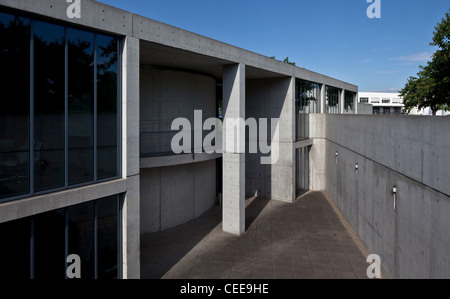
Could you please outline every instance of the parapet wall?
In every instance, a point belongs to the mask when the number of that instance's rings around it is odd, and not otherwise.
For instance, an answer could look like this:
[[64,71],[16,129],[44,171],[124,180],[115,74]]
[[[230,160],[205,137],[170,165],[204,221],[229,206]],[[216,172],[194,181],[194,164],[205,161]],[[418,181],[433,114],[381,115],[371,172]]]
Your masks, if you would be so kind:
[[[327,191],[371,253],[381,256],[382,268],[389,278],[450,278],[450,258],[447,253],[450,249],[450,197],[450,119],[441,117],[384,116],[311,115],[311,137],[316,139],[314,143],[315,151],[325,155],[325,163],[321,163],[313,169],[320,169],[312,172],[312,181],[317,180],[324,182],[321,187]],[[398,188],[394,199],[393,186]]]

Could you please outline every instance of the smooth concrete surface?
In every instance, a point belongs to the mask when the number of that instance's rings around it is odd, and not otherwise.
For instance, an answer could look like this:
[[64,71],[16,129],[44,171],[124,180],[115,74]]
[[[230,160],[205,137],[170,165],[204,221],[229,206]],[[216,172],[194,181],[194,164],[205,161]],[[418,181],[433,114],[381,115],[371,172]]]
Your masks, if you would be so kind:
[[[172,139],[179,131],[172,131],[172,122],[178,118],[184,118],[188,120],[194,133],[201,138],[201,145],[203,145],[203,126],[204,120],[217,117],[216,88],[216,80],[211,77],[191,72],[153,68],[149,68],[142,65],[140,71],[141,75],[140,90],[141,95],[140,108],[140,120],[141,143],[141,154],[173,153],[171,146]],[[200,126],[195,127],[194,118],[194,110],[200,110],[202,115]],[[194,136],[187,141],[191,144],[194,139]]]
[[240,237],[222,232],[220,207],[216,206],[203,216],[184,225],[168,230],[156,233],[141,235],[141,278],[146,279],[314,279],[367,279],[366,271],[369,265],[366,261],[368,253],[330,200],[321,192],[309,192],[292,204],[278,201],[253,198],[246,201],[246,211],[247,231]]
[[[448,156],[449,130],[450,121],[440,118],[405,116],[345,116],[328,115],[324,116],[312,116],[317,120],[326,118],[326,133],[324,138],[314,145],[316,151],[325,151],[325,174],[321,179],[313,176],[311,181],[325,179],[325,189],[372,254],[377,254],[381,257],[382,267],[389,278],[450,278],[450,259],[447,254],[450,245],[448,229],[450,225],[450,199],[448,191],[448,172],[450,160]],[[393,189],[397,185],[397,193],[394,200]]]
[[357,107],[358,111],[357,114],[362,115],[372,115],[373,113],[373,105],[371,104],[361,103],[357,103]]
[[269,156],[260,153],[259,148],[257,153],[249,153],[247,150],[246,159],[246,196],[256,196],[291,202],[295,200],[294,167],[295,111],[295,78],[275,78],[271,79],[247,80],[246,85],[246,118],[253,118],[257,120],[266,119],[270,123],[272,119],[278,119],[279,141],[272,140],[271,131],[270,126],[266,135],[261,136],[258,134],[256,140],[251,139],[251,137],[247,135],[247,149],[250,142],[262,142],[270,144],[272,148],[272,153],[277,147],[279,152],[278,161],[274,164],[261,164],[261,157]]
[[80,7],[81,9],[80,14],[81,18],[74,18],[70,19],[67,15],[67,9],[73,3],[70,3],[65,0],[61,1],[57,0],[0,0],[0,5],[8,6],[13,8],[48,17],[53,18],[77,25],[85,26],[91,28],[125,36],[126,35],[131,36],[133,28],[133,15],[129,12],[113,7],[104,4],[93,0],[82,0]]
[[123,254],[122,258],[123,264],[123,279],[140,279],[140,237],[141,233],[140,226],[140,187],[139,176],[137,175],[127,178],[127,191],[125,195],[122,210],[122,249]]
[[172,166],[179,165],[188,164],[206,161],[215,160],[222,157],[222,154],[214,154],[203,153],[201,154],[184,154],[168,156],[156,157],[140,158],[140,165],[141,169],[146,168],[155,168],[167,166]]
[[123,179],[120,179],[111,181],[58,192],[54,192],[49,194],[41,195],[15,201],[0,203],[0,223],[2,223],[43,213],[74,205],[85,203],[94,200],[122,193],[127,190],[127,180]]
[[141,229],[142,233],[148,233],[155,232],[173,227],[187,222],[200,216],[210,209],[216,202],[216,160],[175,166],[146,169],[141,169],[141,191],[140,189],[141,203],[140,211],[141,219]]
[[139,174],[139,156],[140,158],[139,147],[140,140],[139,131],[140,122],[139,115],[140,92],[139,89],[140,84],[139,77],[139,40],[132,37],[126,37],[123,52],[123,69],[122,104],[122,137],[123,141],[122,144],[123,176],[125,177],[137,175]]
[[[228,65],[223,68],[223,111],[224,115],[223,138],[223,230],[234,235],[241,235],[245,230],[245,129],[242,123],[237,125],[237,129],[230,127],[229,129],[227,123],[232,119],[245,119],[245,96],[246,92],[245,71],[245,65],[241,64]],[[229,144],[230,141],[235,144]]]

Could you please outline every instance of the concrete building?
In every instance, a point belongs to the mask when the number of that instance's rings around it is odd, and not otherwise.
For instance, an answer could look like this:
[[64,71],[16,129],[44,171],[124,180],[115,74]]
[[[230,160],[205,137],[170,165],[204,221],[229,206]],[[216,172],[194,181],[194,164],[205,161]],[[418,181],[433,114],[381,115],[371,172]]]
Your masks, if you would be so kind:
[[[368,104],[372,106],[373,114],[405,114],[404,107],[403,98],[398,93],[374,92],[358,92],[358,99],[359,107],[365,107],[360,105]],[[423,109],[414,108],[406,114],[413,115],[432,116],[432,111],[430,107],[422,108]],[[439,110],[436,115],[439,116],[445,116],[450,115],[450,112],[441,110]],[[362,111],[365,108],[363,108],[359,110],[358,114],[367,114]]]
[[[239,236],[245,233],[245,198],[255,195],[291,203],[308,190],[322,190],[328,192],[370,251],[379,254],[388,277],[450,277],[448,226],[449,196],[449,122],[444,119],[386,118],[382,116],[356,116],[358,86],[300,68],[208,38],[93,1],[81,1],[80,18],[69,18],[67,12],[70,2],[48,0],[0,0],[0,59],[5,70],[1,77],[3,106],[0,112],[0,214],[1,257],[10,257],[2,263],[2,274],[12,277],[37,278],[65,278],[69,255],[80,256],[82,278],[140,278],[140,235],[177,226],[201,215],[221,199],[223,231]],[[225,119],[278,119],[279,138],[261,135],[254,140],[244,137],[245,147],[224,147],[222,153],[209,154],[201,150],[204,133],[202,124],[208,119],[219,116],[220,109]],[[191,152],[175,155],[171,143],[177,131],[172,129],[172,121],[181,117],[191,123]],[[247,149],[255,141],[266,141],[279,148],[278,163],[263,165],[261,159],[266,153],[249,154]],[[236,133],[225,125],[223,131],[224,140]],[[391,194],[393,185],[399,186],[396,200]],[[397,153],[394,158],[386,152]]]

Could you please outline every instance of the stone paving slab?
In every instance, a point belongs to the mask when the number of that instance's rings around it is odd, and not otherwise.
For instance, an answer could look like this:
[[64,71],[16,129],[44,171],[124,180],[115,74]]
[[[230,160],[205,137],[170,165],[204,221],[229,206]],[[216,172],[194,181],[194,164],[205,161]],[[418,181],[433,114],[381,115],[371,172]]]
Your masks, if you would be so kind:
[[366,270],[369,265],[365,262],[368,254],[354,233],[324,193],[320,192],[308,192],[292,204],[257,198],[253,198],[246,201],[247,232],[239,238],[223,232],[221,228],[221,209],[218,205],[199,218],[172,229],[141,236],[141,279],[348,279],[367,278]]

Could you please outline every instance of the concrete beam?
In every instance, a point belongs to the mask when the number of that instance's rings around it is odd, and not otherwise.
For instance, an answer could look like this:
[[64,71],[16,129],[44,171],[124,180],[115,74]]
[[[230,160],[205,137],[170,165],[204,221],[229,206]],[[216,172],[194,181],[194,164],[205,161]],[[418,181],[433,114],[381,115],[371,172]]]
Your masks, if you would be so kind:
[[[227,127],[227,122],[231,119],[245,119],[245,65],[241,64],[224,66],[223,75],[223,98],[224,112],[223,143],[224,147],[223,160],[223,230],[234,235],[240,235],[245,232],[245,125],[243,128],[241,123],[237,125],[237,132]],[[243,146],[236,145],[233,149],[229,141],[237,140],[237,144],[243,142]]]

